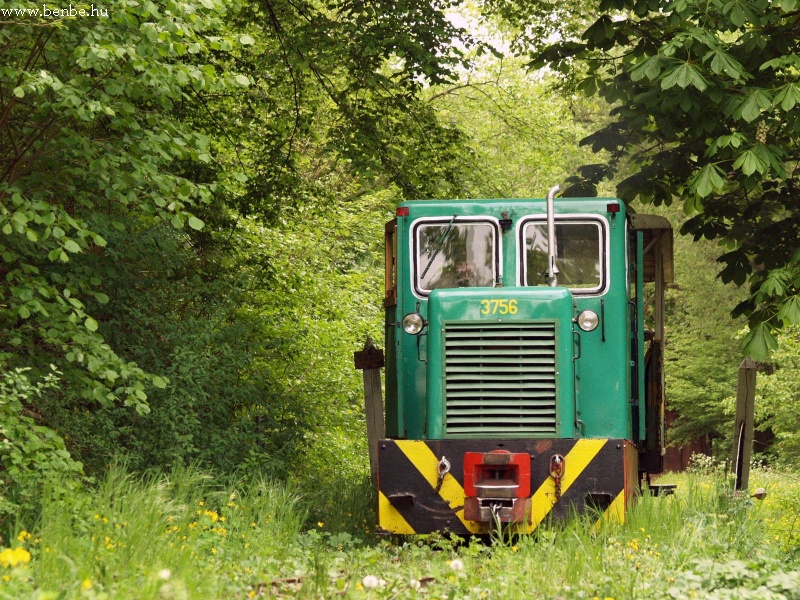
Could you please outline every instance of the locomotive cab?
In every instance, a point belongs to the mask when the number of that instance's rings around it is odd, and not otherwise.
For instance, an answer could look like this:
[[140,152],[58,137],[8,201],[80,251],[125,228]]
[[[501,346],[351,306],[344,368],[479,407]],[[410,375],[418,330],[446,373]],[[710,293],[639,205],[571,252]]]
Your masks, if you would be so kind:
[[[660,365],[663,343],[663,287],[671,277],[671,230],[665,219],[628,215],[623,203],[615,199],[560,199],[556,201],[549,199],[403,202],[386,228],[386,293],[385,297],[386,365],[385,439],[378,441],[379,520],[382,531],[408,534],[447,530],[456,533],[485,533],[501,522],[531,532],[543,519],[589,510],[622,518],[636,491],[641,473],[660,471],[663,448],[663,377]],[[655,313],[653,332],[645,335],[645,313]],[[654,294],[646,303],[645,292]]]

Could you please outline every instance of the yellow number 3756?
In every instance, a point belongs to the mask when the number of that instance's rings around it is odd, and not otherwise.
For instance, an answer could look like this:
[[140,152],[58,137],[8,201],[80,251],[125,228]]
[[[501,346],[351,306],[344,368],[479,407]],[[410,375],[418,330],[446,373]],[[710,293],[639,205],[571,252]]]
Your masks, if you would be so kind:
[[486,299],[481,301],[481,309],[480,313],[483,315],[495,314],[506,315],[513,315],[517,314],[518,310],[517,300],[513,299],[494,299],[490,300]]

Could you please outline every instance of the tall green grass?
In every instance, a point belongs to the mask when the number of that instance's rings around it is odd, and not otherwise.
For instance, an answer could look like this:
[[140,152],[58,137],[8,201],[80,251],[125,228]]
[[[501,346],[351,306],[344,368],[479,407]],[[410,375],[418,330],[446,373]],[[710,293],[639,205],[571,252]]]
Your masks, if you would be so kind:
[[557,598],[561,599],[718,598],[800,598],[800,558],[797,554],[800,477],[758,469],[751,476],[751,487],[766,486],[769,496],[762,502],[732,493],[726,477],[713,473],[675,476],[677,494],[665,497],[642,496],[622,524],[585,516],[548,524],[529,536],[499,535],[491,542],[438,535],[379,539],[374,537],[374,497],[367,479],[335,478],[302,488],[256,478],[222,483],[192,468],[137,477],[115,464],[96,488],[79,491],[49,490],[40,520],[3,541],[8,561],[16,550],[17,564],[0,564],[0,598],[74,598],[191,599],[288,597],[311,598]]
[[[288,547],[295,547],[308,515],[297,494],[285,485],[257,479],[219,486],[209,477],[193,469],[180,469],[167,474],[131,475],[120,465],[113,465],[96,489],[67,494],[56,488],[46,491],[41,519],[32,532],[20,531],[16,539],[31,551],[31,563],[9,572],[0,589],[1,597],[39,596],[43,597],[180,598],[210,598],[246,593],[260,578],[280,575]],[[279,557],[273,566],[270,557]]]

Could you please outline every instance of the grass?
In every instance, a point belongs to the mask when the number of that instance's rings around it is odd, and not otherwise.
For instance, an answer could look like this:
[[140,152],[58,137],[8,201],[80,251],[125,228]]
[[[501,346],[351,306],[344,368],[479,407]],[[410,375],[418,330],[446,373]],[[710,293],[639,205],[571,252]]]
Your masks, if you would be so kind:
[[590,599],[689,598],[800,598],[800,564],[797,553],[799,536],[800,476],[760,469],[751,474],[751,489],[766,487],[769,496],[761,502],[731,495],[726,479],[714,473],[672,476],[679,489],[673,497],[642,497],[622,525],[577,518],[540,528],[533,536],[497,540],[492,544],[437,535],[377,540],[370,531],[374,520],[369,482],[358,480],[317,486],[312,495],[264,480],[244,480],[223,486],[192,468],[137,478],[116,465],[97,488],[76,493],[49,491],[40,523],[16,531],[12,540],[3,540],[0,556],[0,598],[94,598],[179,599],[297,597],[302,598],[586,598]]

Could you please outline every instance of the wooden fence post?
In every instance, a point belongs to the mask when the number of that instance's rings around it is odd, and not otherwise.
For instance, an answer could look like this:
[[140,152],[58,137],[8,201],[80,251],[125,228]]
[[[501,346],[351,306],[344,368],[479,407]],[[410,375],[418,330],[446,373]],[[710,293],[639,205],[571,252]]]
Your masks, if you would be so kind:
[[735,477],[735,491],[747,489],[749,484],[749,470],[751,458],[754,429],[754,406],[756,379],[756,365],[751,357],[746,357],[739,367],[738,376],[733,444],[733,466]]
[[373,486],[377,488],[378,482],[378,440],[385,438],[382,391],[380,370],[384,365],[384,355],[382,350],[375,347],[372,341],[368,336],[362,351],[354,353],[355,369],[362,370],[365,395],[365,406],[371,478]]

